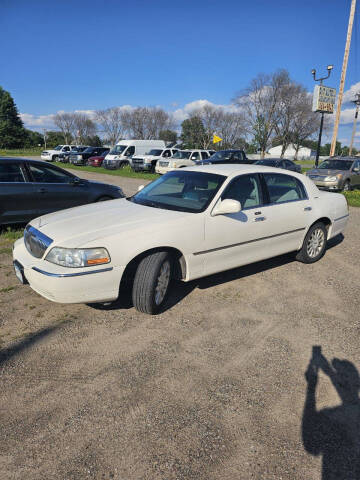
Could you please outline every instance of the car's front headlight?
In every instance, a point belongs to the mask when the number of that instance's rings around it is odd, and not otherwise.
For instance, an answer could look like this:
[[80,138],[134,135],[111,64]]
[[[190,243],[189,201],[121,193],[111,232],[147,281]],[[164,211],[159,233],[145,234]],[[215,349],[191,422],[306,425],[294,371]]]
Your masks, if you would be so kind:
[[95,248],[73,249],[58,247],[53,247],[44,259],[49,262],[66,267],[70,267],[75,268],[106,264],[110,262],[110,256],[106,248]]
[[337,174],[339,175],[327,176],[325,179],[325,183],[326,181],[329,182],[334,182],[339,180],[342,176],[341,174]]

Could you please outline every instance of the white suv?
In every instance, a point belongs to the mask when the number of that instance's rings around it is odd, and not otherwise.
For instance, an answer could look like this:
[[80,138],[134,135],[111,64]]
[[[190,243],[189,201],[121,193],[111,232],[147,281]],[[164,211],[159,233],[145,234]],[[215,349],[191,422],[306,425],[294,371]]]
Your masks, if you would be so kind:
[[138,171],[155,171],[155,167],[158,160],[167,160],[175,154],[179,150],[172,148],[167,148],[165,149],[154,149],[150,150],[147,154],[143,155],[137,155],[132,157],[131,165],[133,170]]
[[169,160],[158,160],[155,169],[156,173],[163,174],[178,168],[181,168],[195,165],[196,162],[207,159],[214,153],[212,150],[201,150],[196,149],[192,150],[180,150],[175,153]]
[[43,151],[41,154],[41,159],[47,161],[56,161],[58,157],[61,153],[69,152],[77,147],[75,146],[77,145],[59,145],[54,148],[55,149],[47,150]]

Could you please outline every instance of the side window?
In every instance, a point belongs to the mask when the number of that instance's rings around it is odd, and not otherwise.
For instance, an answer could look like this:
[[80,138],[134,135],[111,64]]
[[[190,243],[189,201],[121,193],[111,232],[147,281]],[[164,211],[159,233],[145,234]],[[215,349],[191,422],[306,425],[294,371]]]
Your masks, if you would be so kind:
[[241,154],[237,152],[235,152],[232,156],[231,161],[235,163],[240,162],[242,159]]
[[9,163],[1,163],[0,166],[0,183],[16,183],[21,182],[21,183],[25,182],[25,180],[21,167],[21,165],[17,163],[13,164]]
[[64,147],[63,147],[62,151],[66,152],[70,151],[70,147],[66,146]]
[[163,157],[167,158],[171,156],[171,154],[170,150],[165,150],[162,155]]
[[34,182],[41,183],[69,183],[70,179],[73,177],[59,170],[49,167],[51,166],[46,166],[29,164],[29,168],[34,179]]
[[132,146],[128,147],[127,152],[126,150],[125,156],[131,156],[135,154],[135,146]]
[[353,169],[354,171],[358,171],[360,168],[360,160],[356,161],[354,163]]
[[200,152],[193,152],[190,158],[190,159],[196,161],[194,160],[199,160],[200,158]]
[[208,152],[203,151],[201,152],[202,158],[203,159],[208,159],[209,157],[209,156]]
[[282,203],[292,201],[302,200],[307,198],[305,188],[302,183],[297,179],[289,175],[279,174],[273,174],[265,173],[264,176],[265,181],[269,193],[270,203]]
[[261,193],[261,189],[257,175],[250,174],[252,175],[242,175],[234,179],[226,189],[222,196],[222,200],[227,199],[231,199],[238,200],[241,204],[242,209],[247,208],[254,208],[260,206],[262,203]]

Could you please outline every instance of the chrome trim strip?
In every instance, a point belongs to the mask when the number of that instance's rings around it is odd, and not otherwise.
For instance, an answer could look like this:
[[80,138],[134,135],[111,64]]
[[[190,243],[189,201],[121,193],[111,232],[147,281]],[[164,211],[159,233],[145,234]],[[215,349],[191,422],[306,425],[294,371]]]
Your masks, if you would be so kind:
[[242,242],[234,244],[216,248],[204,251],[196,252],[193,253],[194,256],[221,250],[235,247],[260,241],[285,235],[298,232],[305,230],[305,228],[300,228],[298,229],[282,233],[264,237],[244,242]]
[[349,215],[348,213],[347,215],[345,215],[334,220],[334,222],[337,221],[341,220],[350,216]]
[[32,267],[32,269],[39,273],[40,273],[47,276],[59,278],[70,277],[82,276],[85,275],[98,273],[105,272],[113,270],[113,267],[109,267],[107,268],[89,271],[65,274],[57,274],[44,271],[36,267]]

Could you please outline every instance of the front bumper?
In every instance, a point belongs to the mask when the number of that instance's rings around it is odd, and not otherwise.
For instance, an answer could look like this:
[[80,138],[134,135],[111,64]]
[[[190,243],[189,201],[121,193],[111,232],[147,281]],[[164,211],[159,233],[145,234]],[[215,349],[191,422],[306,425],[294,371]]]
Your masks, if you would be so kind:
[[152,167],[152,165],[150,164],[137,164],[133,163],[131,168],[135,171],[137,172],[142,171],[151,171]]
[[50,155],[41,155],[41,160],[48,161],[50,160],[51,162],[52,156]]
[[23,239],[20,239],[14,243],[13,255],[13,259],[22,266],[24,275],[31,288],[36,292],[49,300],[60,303],[97,303],[113,301],[118,298],[120,282],[124,271],[124,267],[111,266],[111,264],[84,268],[65,268],[34,257],[27,251]]
[[315,184],[319,189],[333,191],[339,191],[343,188],[342,187],[338,181],[334,182],[326,182],[317,180],[313,180]]

